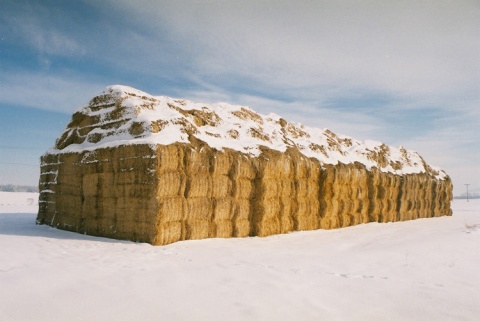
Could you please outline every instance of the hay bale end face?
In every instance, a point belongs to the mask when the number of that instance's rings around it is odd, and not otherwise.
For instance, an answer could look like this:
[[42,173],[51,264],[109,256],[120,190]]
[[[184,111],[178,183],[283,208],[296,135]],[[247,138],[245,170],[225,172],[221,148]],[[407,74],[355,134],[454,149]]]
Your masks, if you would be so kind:
[[111,86],[75,114],[54,147],[41,157],[40,195],[37,223],[86,234],[162,245],[183,240],[223,237],[265,236],[293,231],[336,228],[371,222],[391,222],[421,218],[451,215],[452,184],[450,178],[441,170],[430,167],[417,153],[371,141],[362,142],[324,130],[314,129],[290,123],[276,115],[261,115],[246,107],[224,104],[206,105],[163,97],[155,97],[129,87]]

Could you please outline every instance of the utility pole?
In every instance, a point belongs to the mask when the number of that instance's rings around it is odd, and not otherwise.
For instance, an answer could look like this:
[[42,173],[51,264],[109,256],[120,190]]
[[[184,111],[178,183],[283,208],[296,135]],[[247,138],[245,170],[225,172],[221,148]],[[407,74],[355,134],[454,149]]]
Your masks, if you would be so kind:
[[470,184],[463,184],[466,186],[467,190],[467,202],[469,202],[469,198],[468,187]]

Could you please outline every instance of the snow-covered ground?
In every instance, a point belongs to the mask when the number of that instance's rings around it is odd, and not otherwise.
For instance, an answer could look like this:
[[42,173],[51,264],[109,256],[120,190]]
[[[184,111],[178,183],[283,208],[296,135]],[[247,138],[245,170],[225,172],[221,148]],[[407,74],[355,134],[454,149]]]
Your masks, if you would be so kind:
[[0,320],[246,320],[480,320],[480,200],[455,200],[452,204],[454,216],[385,224],[374,223],[335,230],[321,230],[258,238],[228,239],[213,239],[181,242],[159,247],[143,244],[92,237],[35,225],[38,194],[0,192]]

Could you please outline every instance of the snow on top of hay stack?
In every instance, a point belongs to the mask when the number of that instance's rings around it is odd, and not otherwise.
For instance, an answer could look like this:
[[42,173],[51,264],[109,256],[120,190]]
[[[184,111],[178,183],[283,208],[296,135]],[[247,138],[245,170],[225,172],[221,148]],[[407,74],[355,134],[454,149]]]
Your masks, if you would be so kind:
[[153,96],[130,87],[115,85],[107,88],[74,114],[71,121],[54,147],[47,153],[78,152],[100,148],[134,144],[166,145],[178,142],[189,143],[194,138],[205,142],[210,146],[219,150],[227,148],[239,151],[257,157],[261,152],[261,145],[282,152],[289,148],[296,148],[304,155],[318,159],[321,163],[330,164],[360,162],[368,168],[375,167],[384,172],[390,172],[398,175],[417,173],[426,173],[438,179],[446,179],[445,171],[428,166],[418,153],[399,148],[388,146],[380,142],[372,141],[359,141],[343,135],[337,135],[327,129],[318,129],[287,121],[275,114],[261,115],[248,107],[223,103],[210,104],[196,103],[187,100],[170,98],[165,96]]

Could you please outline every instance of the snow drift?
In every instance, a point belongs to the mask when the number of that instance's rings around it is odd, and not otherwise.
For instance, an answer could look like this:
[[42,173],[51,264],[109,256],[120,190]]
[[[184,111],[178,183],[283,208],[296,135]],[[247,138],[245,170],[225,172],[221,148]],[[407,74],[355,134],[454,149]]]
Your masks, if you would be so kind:
[[288,122],[277,115],[261,115],[246,107],[223,103],[208,105],[164,97],[155,97],[129,87],[112,85],[75,114],[54,147],[42,157],[41,167],[38,223],[87,234],[146,242],[160,245],[182,240],[221,237],[265,236],[299,230],[329,229],[371,222],[390,222],[437,216],[451,215],[452,184],[445,172],[428,165],[417,153],[371,141],[362,142],[324,130],[311,128]]

